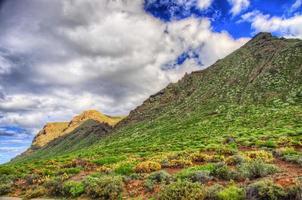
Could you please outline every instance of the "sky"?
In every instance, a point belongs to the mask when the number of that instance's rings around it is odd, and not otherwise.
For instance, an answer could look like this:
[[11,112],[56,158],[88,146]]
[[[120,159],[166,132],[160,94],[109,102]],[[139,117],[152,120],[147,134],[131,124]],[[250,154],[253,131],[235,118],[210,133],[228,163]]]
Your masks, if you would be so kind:
[[145,0],[0,0],[0,163],[6,162],[26,149],[37,132],[46,122],[65,121],[87,109],[96,109],[108,115],[126,115],[152,94],[157,92],[171,82],[176,82],[186,73],[203,69],[237,49],[259,32],[272,32],[275,36],[302,38],[302,0]]

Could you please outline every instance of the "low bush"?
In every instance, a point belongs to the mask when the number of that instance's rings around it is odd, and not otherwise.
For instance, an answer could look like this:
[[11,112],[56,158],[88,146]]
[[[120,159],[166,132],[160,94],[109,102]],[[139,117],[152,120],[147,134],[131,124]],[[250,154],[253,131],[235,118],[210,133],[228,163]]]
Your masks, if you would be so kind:
[[208,182],[212,180],[213,179],[209,174],[209,172],[203,171],[195,171],[197,172],[192,172],[192,173],[187,176],[189,177],[187,177],[189,181],[194,182],[202,183],[203,184]]
[[286,198],[286,199],[291,200],[301,200],[302,198],[302,178],[298,178],[300,179],[296,180],[295,184],[286,188],[287,193]]
[[172,176],[168,173],[165,171],[161,170],[161,171],[151,173],[148,177],[147,179],[153,182],[158,183],[163,183],[167,184],[171,182],[172,180]]
[[45,196],[47,194],[47,190],[43,187],[39,186],[41,187],[39,187],[32,189],[27,190],[26,194],[24,195],[24,199],[29,199],[41,197]]
[[221,200],[244,200],[245,197],[245,193],[243,189],[238,187],[234,185],[232,185],[230,186],[225,188],[221,191],[218,194],[218,199]]
[[220,179],[227,180],[235,180],[239,178],[239,176],[237,172],[232,170],[224,163],[217,163],[214,167],[210,173],[210,175]]
[[4,195],[8,194],[11,190],[11,184],[5,183],[0,183],[0,195]]
[[239,170],[243,176],[243,177],[252,179],[264,177],[275,173],[279,171],[277,167],[271,164],[268,164],[264,163],[264,161],[257,159],[249,162],[247,162],[240,166]]
[[87,177],[85,181],[84,180],[86,194],[92,198],[100,199],[101,200],[116,199],[120,199],[123,189],[123,185],[122,178],[118,176],[112,176],[104,175],[106,176],[96,177]]
[[129,175],[133,173],[134,172],[133,167],[134,169],[134,165],[130,163],[124,163],[126,164],[122,164],[115,169],[114,172],[121,175]]
[[206,162],[210,160],[211,156],[204,153],[199,152],[195,152],[197,153],[194,153],[190,156],[192,161],[195,162]]
[[169,185],[163,188],[159,195],[159,200],[201,200],[205,199],[206,195],[206,191],[205,190],[201,185],[197,183],[193,183],[184,181],[185,182],[176,182]]
[[167,167],[174,168],[182,168],[191,166],[194,164],[189,160],[184,159],[180,159],[178,160],[172,160],[169,162],[169,166]]
[[272,154],[272,153],[262,150],[258,151],[253,151],[245,152],[245,156],[250,160],[257,160],[255,159],[261,160],[265,162],[272,162],[274,159],[273,155]]
[[301,167],[302,165],[302,153],[298,152],[293,148],[280,148],[282,149],[275,150],[274,153],[275,155],[285,161],[295,163],[300,165]]
[[72,181],[68,181],[63,184],[63,190],[64,196],[78,197],[79,196],[84,193],[85,189],[84,184],[81,182]]
[[61,178],[56,177],[54,178],[49,180],[44,183],[44,187],[47,188],[49,195],[54,196],[59,196],[63,195],[63,182]]
[[138,164],[135,168],[135,172],[140,173],[149,173],[155,171],[157,171],[161,169],[161,164],[157,162],[151,161],[144,161],[146,162],[142,162]]
[[225,188],[222,185],[216,184],[214,185],[213,185],[207,188],[206,191],[206,196],[205,200],[219,200],[218,194]]
[[153,191],[155,184],[170,184],[168,183],[172,182],[173,178],[170,174],[165,171],[157,171],[159,172],[154,172],[148,176],[144,183],[145,188],[149,191]]
[[244,157],[238,154],[234,155],[229,157],[225,160],[226,164],[231,165],[239,165],[245,162],[245,161]]
[[273,183],[272,181],[268,180],[263,180],[265,181],[260,181],[249,185],[246,189],[246,199],[249,200],[282,200],[286,199],[286,194],[282,187]]

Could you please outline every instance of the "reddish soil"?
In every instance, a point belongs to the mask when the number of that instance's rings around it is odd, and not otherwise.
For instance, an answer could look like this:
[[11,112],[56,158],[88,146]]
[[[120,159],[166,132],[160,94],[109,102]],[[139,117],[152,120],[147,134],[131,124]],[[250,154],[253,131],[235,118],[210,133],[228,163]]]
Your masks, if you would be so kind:
[[181,168],[163,168],[163,170],[164,170],[170,174],[171,175],[175,174],[181,171],[183,169]]
[[124,195],[126,198],[129,197],[140,197],[140,199],[145,200],[146,200],[153,196],[160,191],[160,187],[156,185],[153,191],[147,191],[144,185],[144,180],[132,180],[126,184],[125,191],[126,194]]
[[297,177],[302,176],[302,167],[296,164],[291,163],[283,161],[279,159],[276,159],[274,163],[277,167],[278,166],[281,171],[281,172],[276,174],[272,177],[276,183],[280,184],[282,186],[288,186],[294,184]]

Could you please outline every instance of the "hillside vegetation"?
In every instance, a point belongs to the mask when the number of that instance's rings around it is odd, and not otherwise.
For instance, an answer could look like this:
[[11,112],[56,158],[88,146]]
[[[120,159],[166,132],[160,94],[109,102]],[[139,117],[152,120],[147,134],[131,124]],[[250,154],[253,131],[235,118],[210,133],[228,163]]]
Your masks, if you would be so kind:
[[44,147],[26,156],[19,157],[10,163],[0,166],[0,193],[29,198],[45,196],[58,197],[102,199],[189,199],[220,199],[225,200],[248,199],[252,200],[257,199],[273,200],[284,199],[301,199],[302,191],[302,46],[302,40],[277,38],[268,33],[261,33],[235,52],[206,69],[185,75],[179,82],[171,84],[145,101],[112,129],[99,124],[90,125],[64,137],[54,140]]

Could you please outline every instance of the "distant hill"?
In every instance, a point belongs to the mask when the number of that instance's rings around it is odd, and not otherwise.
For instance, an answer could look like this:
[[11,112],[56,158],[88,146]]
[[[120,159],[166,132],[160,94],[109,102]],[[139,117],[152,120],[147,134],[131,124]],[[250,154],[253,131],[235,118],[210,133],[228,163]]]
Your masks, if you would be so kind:
[[[119,121],[123,119],[123,117],[114,117],[102,114],[101,112],[94,110],[88,110],[86,111],[85,111],[79,115],[75,116],[70,122],[61,122],[47,123],[43,128],[35,137],[30,148],[25,154],[27,154],[35,150],[41,149],[42,148],[46,146],[51,142],[56,139],[60,138],[74,132],[82,127],[86,127],[87,128],[89,123],[92,126],[90,127],[96,126],[100,124],[103,124],[103,126],[110,127],[116,125]],[[86,122],[88,121],[91,123]]]

